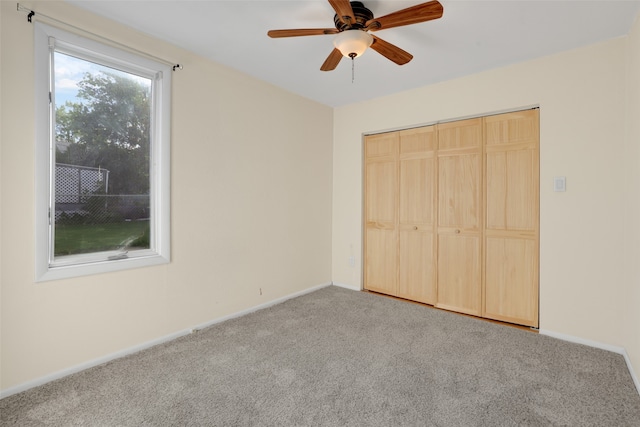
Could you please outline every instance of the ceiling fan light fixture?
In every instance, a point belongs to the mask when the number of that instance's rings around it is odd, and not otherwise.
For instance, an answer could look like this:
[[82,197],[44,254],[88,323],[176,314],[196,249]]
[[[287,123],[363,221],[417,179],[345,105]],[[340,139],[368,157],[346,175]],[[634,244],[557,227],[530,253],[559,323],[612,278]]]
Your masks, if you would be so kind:
[[372,43],[373,41],[373,36],[365,31],[357,29],[352,29],[350,30],[346,30],[338,34],[334,39],[334,46],[346,57],[353,58],[361,56]]

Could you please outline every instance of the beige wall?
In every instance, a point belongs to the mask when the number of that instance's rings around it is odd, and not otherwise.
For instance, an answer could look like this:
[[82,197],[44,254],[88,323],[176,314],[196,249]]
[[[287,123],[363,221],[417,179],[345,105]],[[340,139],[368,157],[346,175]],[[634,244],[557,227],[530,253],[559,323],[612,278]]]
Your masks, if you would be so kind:
[[[636,371],[640,372],[640,350],[637,343],[640,307],[637,268],[632,276],[624,270],[625,216],[624,210],[627,199],[632,198],[636,216],[627,220],[636,231],[633,260],[637,266],[638,156],[638,129],[634,130],[635,140],[626,139],[627,72],[626,63],[628,52],[626,37],[588,47],[437,84],[371,101],[334,109],[333,246],[333,281],[357,287],[361,287],[362,197],[362,134],[535,105],[540,105],[541,207],[540,329],[613,346],[626,347],[632,355]],[[567,176],[567,192],[553,193],[553,176]],[[625,185],[625,166],[635,168],[633,188]],[[357,267],[351,268],[348,262],[352,250],[358,256]],[[632,151],[636,158],[625,163],[625,149]],[[635,291],[635,301],[630,301],[630,294]],[[637,122],[637,98],[634,98],[636,117]]]
[[628,107],[627,111],[628,131],[627,143],[624,151],[625,161],[625,211],[626,215],[624,219],[625,253],[625,282],[627,286],[628,297],[624,301],[627,305],[628,316],[624,324],[629,338],[626,347],[633,364],[636,375],[640,377],[640,247],[640,183],[640,16],[639,14],[629,36],[627,77],[628,81]]
[[34,283],[34,155],[33,26],[27,23],[25,14],[16,12],[16,2],[0,2],[1,74],[1,217],[1,390],[5,390],[84,363],[179,331],[331,281],[331,231],[332,109],[304,99],[205,60],[199,57],[61,3],[39,2],[32,5],[35,10],[183,65],[185,69],[173,74],[172,166],[172,262],[168,265],[45,283]]

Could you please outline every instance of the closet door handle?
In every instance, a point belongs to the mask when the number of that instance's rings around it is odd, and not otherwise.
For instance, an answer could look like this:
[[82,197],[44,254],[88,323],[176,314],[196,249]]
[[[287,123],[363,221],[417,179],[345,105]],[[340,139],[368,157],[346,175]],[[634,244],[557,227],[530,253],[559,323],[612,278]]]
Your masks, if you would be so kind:
[[414,225],[413,230],[418,230],[418,228],[419,227],[415,226]]
[[457,228],[455,231],[456,234],[459,234],[460,232],[459,228],[458,230]]

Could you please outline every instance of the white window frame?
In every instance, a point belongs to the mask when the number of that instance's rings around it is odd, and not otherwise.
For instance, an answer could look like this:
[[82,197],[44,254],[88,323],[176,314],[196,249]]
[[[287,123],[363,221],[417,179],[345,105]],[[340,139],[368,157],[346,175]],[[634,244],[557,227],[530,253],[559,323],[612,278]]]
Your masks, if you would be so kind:
[[[36,245],[35,274],[37,282],[103,273],[162,264],[170,262],[170,154],[171,66],[40,22],[35,22],[35,116],[36,122],[35,139],[35,217]],[[55,100],[51,99],[54,95],[53,50],[152,79],[152,105],[150,155],[150,248],[132,251],[125,255],[112,252],[98,252],[91,254],[65,256],[63,260],[55,260],[53,254],[53,233],[55,162]]]

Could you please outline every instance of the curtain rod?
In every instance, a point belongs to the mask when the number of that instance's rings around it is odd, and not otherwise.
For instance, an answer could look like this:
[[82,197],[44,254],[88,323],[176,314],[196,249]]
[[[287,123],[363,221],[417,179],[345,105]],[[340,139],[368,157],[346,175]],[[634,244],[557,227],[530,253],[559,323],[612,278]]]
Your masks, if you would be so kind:
[[173,71],[184,69],[182,65],[157,57],[123,44],[86,30],[44,14],[38,13],[31,9],[23,6],[19,3],[17,3],[17,11],[22,12],[27,14],[27,20],[30,24],[34,18],[39,19],[42,17],[59,25],[67,27],[88,36],[93,39],[122,49],[171,66],[172,66]]

